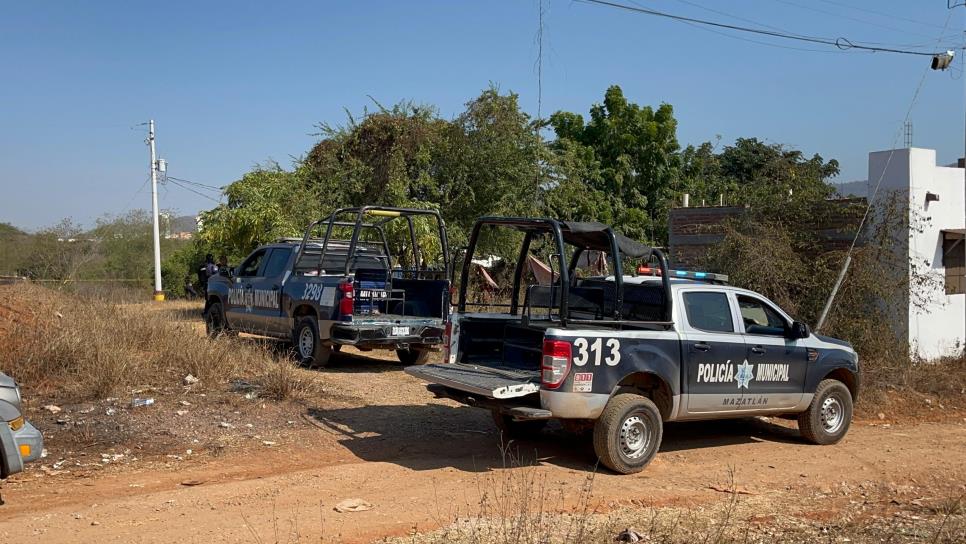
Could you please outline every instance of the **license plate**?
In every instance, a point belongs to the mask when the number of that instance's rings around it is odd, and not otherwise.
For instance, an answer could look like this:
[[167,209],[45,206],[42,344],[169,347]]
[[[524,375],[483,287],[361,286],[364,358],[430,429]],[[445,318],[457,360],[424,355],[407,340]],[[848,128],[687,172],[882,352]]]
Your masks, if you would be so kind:
[[391,329],[391,336],[410,336],[410,327],[402,327],[393,326]]

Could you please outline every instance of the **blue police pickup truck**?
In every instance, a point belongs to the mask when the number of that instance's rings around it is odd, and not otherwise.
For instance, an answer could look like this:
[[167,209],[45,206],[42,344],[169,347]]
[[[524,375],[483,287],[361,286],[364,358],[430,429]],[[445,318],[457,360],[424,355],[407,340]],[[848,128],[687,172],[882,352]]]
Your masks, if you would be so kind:
[[[861,380],[857,355],[848,343],[816,335],[762,295],[728,285],[724,276],[709,273],[669,270],[663,253],[616,233],[606,225],[552,220],[489,217],[480,219],[474,227],[461,275],[458,305],[445,327],[444,363],[407,367],[406,372],[425,381],[435,395],[491,410],[497,426],[507,434],[524,435],[538,431],[549,419],[560,419],[566,428],[592,428],[594,449],[602,464],[621,474],[642,471],[660,448],[664,422],[759,416],[795,417],[804,440],[822,445],[839,442],[848,431]],[[472,256],[480,237],[497,228],[515,231],[522,244],[506,305],[483,299],[468,301],[467,288],[472,282]],[[531,259],[533,248],[541,248],[552,266],[541,280],[523,264]],[[587,263],[593,263],[591,273],[582,273]]]
[[236,269],[219,271],[208,283],[204,313],[208,333],[243,332],[291,341],[302,363],[324,367],[343,344],[365,349],[394,349],[403,364],[423,363],[431,351],[438,350],[449,309],[450,274],[445,226],[437,211],[369,206],[340,209],[309,226],[301,239],[285,239],[257,248]]

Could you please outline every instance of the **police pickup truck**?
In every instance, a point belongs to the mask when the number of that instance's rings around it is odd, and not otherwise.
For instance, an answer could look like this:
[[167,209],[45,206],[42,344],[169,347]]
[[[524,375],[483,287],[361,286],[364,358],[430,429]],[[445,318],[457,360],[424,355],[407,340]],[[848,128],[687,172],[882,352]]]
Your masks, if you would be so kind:
[[[445,226],[437,211],[369,206],[336,210],[331,216],[310,224],[301,240],[286,239],[257,248],[236,269],[221,272],[209,280],[204,315],[209,335],[240,331],[292,341],[297,355],[304,364],[326,366],[333,352],[348,344],[363,349],[395,349],[400,361],[406,364],[421,363],[442,341],[443,324],[449,312],[449,270]],[[390,252],[393,245],[405,251]],[[424,220],[417,230],[417,220]]]
[[[663,253],[613,232],[607,225],[552,220],[489,217],[476,222],[462,268],[458,305],[445,326],[444,363],[407,367],[406,372],[425,381],[433,394],[491,410],[498,428],[517,437],[538,431],[549,419],[560,419],[566,428],[592,428],[594,449],[602,464],[621,474],[643,470],[660,448],[664,422],[770,415],[794,417],[805,440],[819,444],[836,443],[847,433],[861,382],[857,356],[848,343],[816,335],[766,298],[754,292],[729,286],[722,275],[668,269]],[[512,229],[522,244],[507,305],[484,300],[476,303],[466,300],[474,250],[483,231]],[[539,281],[525,266],[533,246],[544,247],[553,273]],[[624,259],[647,263],[632,275],[624,275]],[[597,275],[581,274],[580,263],[597,263]]]

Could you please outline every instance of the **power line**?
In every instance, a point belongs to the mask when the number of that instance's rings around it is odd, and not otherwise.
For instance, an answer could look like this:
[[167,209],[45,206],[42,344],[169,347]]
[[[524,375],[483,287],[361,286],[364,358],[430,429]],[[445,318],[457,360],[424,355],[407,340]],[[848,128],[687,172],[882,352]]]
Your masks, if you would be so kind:
[[181,188],[207,199],[220,204],[221,203],[220,199],[216,199],[208,195],[181,183],[173,178],[169,177],[166,179],[173,184]]
[[[922,75],[916,88],[909,106],[907,110],[901,126],[896,132],[891,149],[884,167],[878,179],[875,187],[868,201],[866,210],[858,226],[857,231],[850,246],[849,255],[852,253],[870,212],[872,204],[879,190],[884,177],[894,154],[898,139],[904,127],[909,121],[912,112],[918,101],[921,90],[932,67],[927,66],[924,70]],[[951,10],[943,27],[943,32],[945,32],[952,15]]]
[[146,186],[150,181],[150,176],[147,176],[144,181],[140,187],[131,197],[127,202],[121,209],[121,213],[128,211],[131,205],[134,201],[143,191]]
[[[851,257],[872,208],[873,203],[880,189],[881,185],[895,152],[899,137],[904,127],[909,121],[912,112],[918,100],[926,79],[932,68],[928,65],[924,70],[913,95],[900,128],[896,132],[890,150],[883,168],[879,176],[874,189],[868,198],[866,207],[844,260],[843,265],[829,295],[815,328],[816,331],[820,330],[831,310],[834,300],[851,263]],[[950,10],[943,27],[944,35],[952,15]]]
[[542,106],[543,84],[543,56],[544,22],[544,11],[543,0],[538,0],[539,8],[539,17],[537,37],[538,45],[538,57],[537,61],[538,83],[538,102],[537,114],[538,125],[542,120]]
[[[829,54],[835,54],[836,51],[821,49],[790,46],[757,40],[744,37],[720,31],[700,25],[682,21],[683,23],[696,29],[711,33],[731,39],[781,49]],[[706,7],[696,3],[685,0],[677,0],[680,2],[724,16],[738,20],[747,22],[782,32],[786,32],[783,29],[762,23],[743,18],[721,11]],[[633,4],[640,7],[644,7],[641,4],[633,0],[628,0]]]
[[832,0],[819,0],[822,2],[828,4],[868,13],[895,20],[900,20],[934,28],[944,28],[943,26],[932,23],[909,18],[863,7],[854,6],[844,3]]
[[647,8],[631,6],[605,0],[576,0],[580,2],[599,5],[649,15],[666,18],[682,22],[715,27],[778,38],[833,46],[843,50],[849,50],[853,49],[872,52],[885,52],[921,56],[933,56],[937,53],[923,51],[868,45],[841,37],[833,39],[829,38],[808,36],[748,27],[672,14]]
[[213,186],[189,180],[168,175],[165,175],[166,179],[172,180],[180,182],[189,184],[197,187],[214,191],[221,193],[222,189],[218,187]]
[[[711,8],[689,0],[677,0],[678,2],[733,19],[741,21],[780,32],[793,35],[802,36],[802,34],[793,33],[785,29],[757,21],[738,16],[734,14]],[[902,47],[922,47],[932,44],[932,36],[928,36],[931,39],[925,43],[905,43],[871,42],[864,39],[862,43],[869,45],[874,45]],[[892,30],[909,33],[919,36],[927,36],[925,34],[913,33],[906,30],[893,27],[889,27],[860,19],[850,17],[832,12],[824,11],[823,13],[850,19],[867,24],[878,26]],[[817,9],[788,1],[789,4],[806,9],[818,11]],[[643,7],[637,2],[631,1],[632,4]]]
[[[897,32],[932,38],[933,36],[919,33],[911,32],[907,30],[866,20],[859,18],[807,5],[801,4],[792,0],[777,0],[778,2],[801,9],[845,19],[867,25]],[[910,45],[915,47],[920,45]]]

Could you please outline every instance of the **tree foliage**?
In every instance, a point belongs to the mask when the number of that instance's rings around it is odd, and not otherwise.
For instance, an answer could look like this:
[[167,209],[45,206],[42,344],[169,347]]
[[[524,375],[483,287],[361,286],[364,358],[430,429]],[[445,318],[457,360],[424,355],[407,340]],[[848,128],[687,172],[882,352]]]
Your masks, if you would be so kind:
[[[563,161],[576,169],[570,169],[571,174],[584,175],[580,182],[593,194],[592,199],[605,208],[599,215],[611,218],[611,223],[629,236],[652,241],[662,241],[666,235],[666,211],[668,202],[673,198],[680,167],[679,145],[676,134],[677,123],[670,104],[662,104],[656,109],[631,103],[624,96],[620,87],[613,86],[606,90],[603,103],[592,106],[589,119],[586,124],[582,115],[568,112],[556,112],[549,119],[557,138],[553,145]],[[560,183],[564,190],[573,189],[566,183]]]

